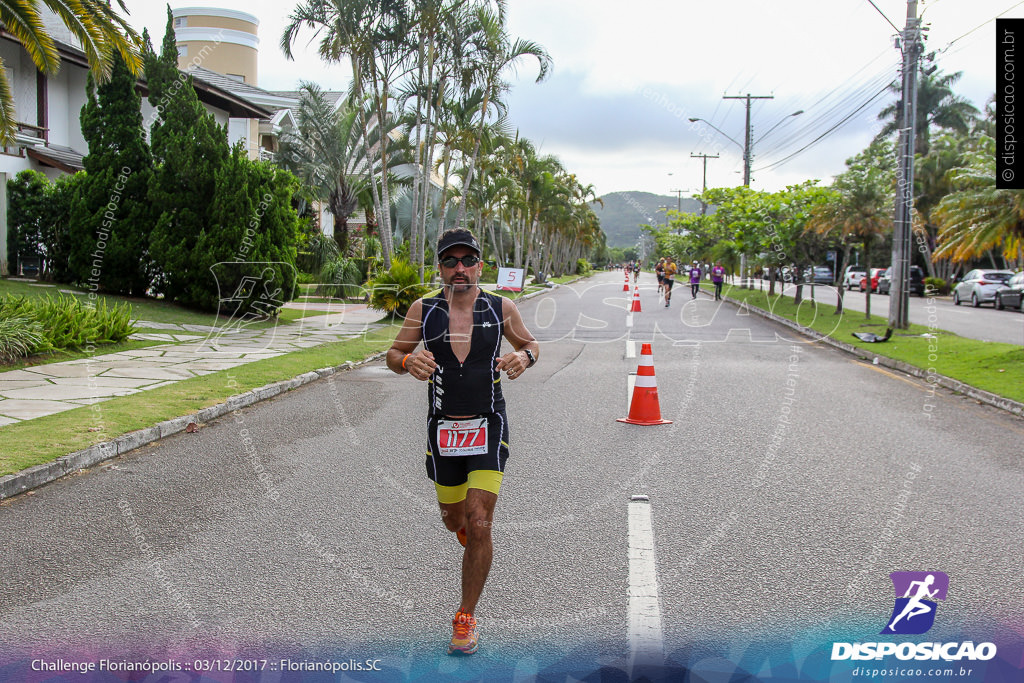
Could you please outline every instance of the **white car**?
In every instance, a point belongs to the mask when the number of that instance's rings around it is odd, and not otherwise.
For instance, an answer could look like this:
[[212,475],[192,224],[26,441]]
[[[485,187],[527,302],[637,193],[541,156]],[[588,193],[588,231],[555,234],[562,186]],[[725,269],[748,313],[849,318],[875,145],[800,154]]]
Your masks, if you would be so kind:
[[966,274],[953,290],[953,301],[955,305],[959,305],[963,302],[969,301],[975,308],[984,303],[991,303],[995,306],[995,293],[1007,284],[1014,274],[1010,271],[1006,271],[990,269],[975,269]]
[[847,266],[843,279],[841,283],[847,290],[851,290],[855,287],[859,287],[861,279],[866,276],[866,268],[859,266]]

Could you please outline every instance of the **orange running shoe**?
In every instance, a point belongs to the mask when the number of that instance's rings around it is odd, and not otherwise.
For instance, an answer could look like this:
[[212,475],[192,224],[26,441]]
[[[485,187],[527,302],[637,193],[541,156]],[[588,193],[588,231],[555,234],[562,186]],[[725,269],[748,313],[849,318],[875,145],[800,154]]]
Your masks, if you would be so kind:
[[456,531],[457,538],[460,543],[465,548],[467,544],[467,533],[464,527]]
[[448,655],[459,653],[467,655],[475,653],[478,647],[477,622],[473,616],[460,610],[452,621],[453,633],[448,649]]

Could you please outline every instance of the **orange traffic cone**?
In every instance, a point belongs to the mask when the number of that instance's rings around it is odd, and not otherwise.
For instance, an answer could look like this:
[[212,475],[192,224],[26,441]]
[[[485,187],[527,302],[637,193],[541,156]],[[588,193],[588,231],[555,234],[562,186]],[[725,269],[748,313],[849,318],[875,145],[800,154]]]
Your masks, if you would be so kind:
[[639,294],[638,284],[634,289],[634,294],[631,307],[629,312],[642,312]]
[[628,417],[616,420],[624,423],[647,426],[672,423],[661,418],[653,360],[652,347],[650,343],[643,343],[642,349]]
[[623,291],[628,293],[629,289],[629,275],[626,271],[625,276],[624,288]]

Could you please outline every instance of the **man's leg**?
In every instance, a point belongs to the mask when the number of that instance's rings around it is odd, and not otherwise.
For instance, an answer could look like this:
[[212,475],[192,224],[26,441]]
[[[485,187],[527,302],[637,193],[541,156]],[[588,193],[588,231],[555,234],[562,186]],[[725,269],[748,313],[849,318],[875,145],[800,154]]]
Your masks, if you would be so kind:
[[467,534],[467,543],[463,558],[462,579],[462,599],[460,610],[468,614],[474,614],[476,606],[481,594],[492,564],[493,548],[491,531],[494,511],[498,496],[493,492],[470,487],[465,502],[465,518]]

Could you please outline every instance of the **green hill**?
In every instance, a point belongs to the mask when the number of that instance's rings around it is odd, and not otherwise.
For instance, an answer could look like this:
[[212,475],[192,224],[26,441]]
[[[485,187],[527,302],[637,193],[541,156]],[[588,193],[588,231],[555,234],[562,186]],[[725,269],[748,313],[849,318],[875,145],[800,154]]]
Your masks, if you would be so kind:
[[700,213],[701,206],[699,202],[689,198],[682,198],[681,202],[675,195],[664,196],[637,191],[611,193],[600,198],[604,206],[596,202],[592,203],[592,207],[600,222],[601,228],[606,235],[608,247],[628,247],[636,244],[641,233],[640,224],[663,224],[667,221],[664,206],[674,210],[681,205],[682,211],[690,213]]

